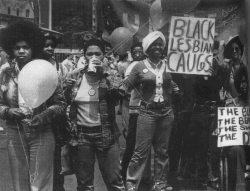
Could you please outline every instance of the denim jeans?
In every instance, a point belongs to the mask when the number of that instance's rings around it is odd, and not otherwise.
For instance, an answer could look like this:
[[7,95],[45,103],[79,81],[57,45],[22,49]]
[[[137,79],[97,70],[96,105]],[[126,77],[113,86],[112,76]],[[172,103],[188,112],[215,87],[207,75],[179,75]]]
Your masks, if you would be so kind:
[[157,184],[163,184],[167,185],[169,159],[168,152],[168,148],[172,125],[174,117],[173,110],[169,107],[162,109],[156,109],[146,110],[142,105],[138,119],[136,137],[136,143],[135,150],[128,168],[127,173],[127,178],[126,187],[134,187],[138,188],[147,160],[150,154],[151,145],[153,145],[154,151],[154,182]]
[[13,181],[13,186],[15,191],[52,191],[53,187],[53,165],[54,155],[55,141],[53,133],[50,127],[51,126],[43,127],[39,129],[28,132],[26,128],[26,130],[21,126],[19,126],[19,129],[7,128],[9,140],[9,145],[8,145],[10,168]]
[[102,133],[84,133],[81,140],[81,143],[77,145],[77,151],[75,156],[76,166],[77,166],[76,173],[77,180],[78,184],[77,191],[94,191],[93,179],[94,181],[94,173],[95,155],[97,158],[98,162],[101,173],[104,181],[109,191],[124,191],[124,186],[121,175],[121,166],[120,161],[119,144],[117,139],[114,143],[109,149],[103,149],[102,137]]
[[[128,166],[133,155],[134,150],[136,141],[137,122],[139,114],[137,113],[132,113],[130,114],[129,115],[129,122],[127,135],[126,140],[126,147],[122,160],[122,174],[123,180],[125,183],[126,179],[126,175]],[[143,177],[146,181],[149,181],[151,177],[151,158],[149,157],[147,161]]]
[[55,144],[54,161],[54,169],[53,186],[53,191],[64,191],[64,175],[61,175],[62,168],[61,161],[61,154],[62,148],[60,144]]

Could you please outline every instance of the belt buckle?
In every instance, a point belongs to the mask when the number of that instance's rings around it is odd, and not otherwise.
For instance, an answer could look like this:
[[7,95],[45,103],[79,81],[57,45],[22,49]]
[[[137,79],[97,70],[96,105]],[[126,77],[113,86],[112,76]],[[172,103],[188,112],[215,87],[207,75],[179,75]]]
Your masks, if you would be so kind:
[[146,104],[146,110],[150,109],[150,103],[145,102]]
[[139,105],[143,106],[147,111],[149,108],[149,103],[145,102],[141,102],[142,103]]
[[27,119],[31,119],[32,118],[31,114],[27,114],[29,115],[25,115],[26,120]]
[[166,106],[165,102],[161,103],[161,105],[162,106],[161,109],[165,108]]

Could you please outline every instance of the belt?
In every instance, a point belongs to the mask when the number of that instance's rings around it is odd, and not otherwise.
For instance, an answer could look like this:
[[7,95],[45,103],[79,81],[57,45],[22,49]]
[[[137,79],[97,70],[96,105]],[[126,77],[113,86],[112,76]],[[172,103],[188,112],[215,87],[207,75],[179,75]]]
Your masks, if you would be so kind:
[[215,101],[207,101],[203,102],[203,104],[196,103],[194,107],[194,111],[211,111],[209,112],[213,111],[217,111],[217,102]]
[[166,107],[170,107],[170,103],[168,102],[158,102],[152,103],[141,101],[141,104],[139,104],[147,109],[162,109]]
[[32,119],[32,115],[30,114],[26,115],[25,114],[25,119],[30,119],[28,120]]
[[78,125],[77,126],[77,131],[83,133],[102,133],[102,126],[87,127],[86,126]]

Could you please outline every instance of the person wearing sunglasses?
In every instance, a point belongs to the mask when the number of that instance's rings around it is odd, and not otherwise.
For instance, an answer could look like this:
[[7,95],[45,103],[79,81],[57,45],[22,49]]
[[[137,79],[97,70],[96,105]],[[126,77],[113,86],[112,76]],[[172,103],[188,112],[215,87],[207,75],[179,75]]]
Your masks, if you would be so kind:
[[239,96],[239,94],[236,90],[235,86],[234,85],[234,78],[235,74],[241,67],[247,70],[246,66],[245,65],[242,61],[243,52],[244,50],[244,46],[240,40],[239,36],[234,36],[236,37],[231,38],[224,48],[224,58],[229,60],[228,68],[229,68],[227,79],[225,86],[226,91],[227,91],[232,98],[235,98]]

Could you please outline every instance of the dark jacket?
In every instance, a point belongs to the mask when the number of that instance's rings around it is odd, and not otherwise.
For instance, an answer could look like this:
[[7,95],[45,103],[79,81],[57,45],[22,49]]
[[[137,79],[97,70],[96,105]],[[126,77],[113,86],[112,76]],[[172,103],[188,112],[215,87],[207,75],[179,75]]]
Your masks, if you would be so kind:
[[[111,83],[111,79],[103,75],[100,81],[98,90],[99,92],[99,109],[101,121],[102,130],[103,138],[103,148],[109,148],[113,144],[115,139],[121,135],[120,131],[116,122],[115,107],[119,98],[119,97],[114,89],[110,89]],[[80,144],[81,142],[81,137],[77,131],[77,106],[75,100],[77,93],[82,81],[83,76],[88,68],[76,69],[71,75],[71,78],[77,80],[73,87],[65,90],[65,96],[67,101],[70,106],[69,116],[71,123],[71,134],[72,134],[70,143],[73,145]]]
[[[18,82],[17,78],[18,74],[16,67],[12,67],[10,73],[5,73],[5,78],[2,85],[5,87],[0,89],[0,118],[6,120],[6,125],[15,129],[16,125],[15,121],[7,119],[6,117],[5,110],[8,108],[19,108],[18,97]],[[51,97],[45,102],[41,105],[33,110],[33,116],[43,113],[46,113],[42,119],[42,124],[43,126],[47,126],[57,119],[65,115],[66,109],[66,103],[60,83],[59,82],[55,91]]]

